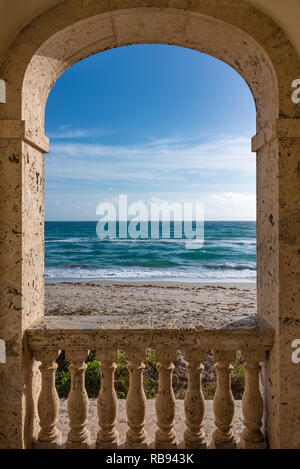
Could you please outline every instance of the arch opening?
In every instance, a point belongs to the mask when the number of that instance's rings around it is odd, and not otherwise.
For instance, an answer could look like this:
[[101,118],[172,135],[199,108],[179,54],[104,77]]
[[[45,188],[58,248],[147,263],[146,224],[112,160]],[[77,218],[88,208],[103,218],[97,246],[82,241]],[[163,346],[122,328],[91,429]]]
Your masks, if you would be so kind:
[[[45,160],[46,230],[50,244],[46,242],[46,279],[107,279],[122,278],[147,280],[224,281],[255,281],[256,238],[255,233],[255,158],[251,153],[250,137],[255,131],[255,108],[252,95],[245,82],[232,68],[206,54],[174,46],[138,45],[113,50],[91,57],[65,73],[49,95],[47,108],[49,137],[53,139],[53,150]],[[204,205],[205,229],[209,246],[187,249],[182,226],[177,234],[177,243],[151,240],[153,230],[148,224],[142,236],[150,241],[142,244],[143,254],[136,253],[136,244],[120,243],[108,244],[96,238],[96,223],[90,222],[99,218],[95,212],[100,203],[112,204],[117,214],[120,194],[126,194],[127,206],[142,200],[149,223],[154,215],[151,210],[151,202],[156,198],[160,206],[176,204],[182,218],[185,203]],[[65,235],[70,238],[70,225],[55,222],[75,222],[72,229],[86,232],[81,241],[86,243],[74,245],[75,253],[69,263],[61,242]],[[223,229],[228,253],[221,242],[215,254],[213,241]],[[243,246],[248,242],[249,252],[243,254]],[[85,253],[87,245],[92,249],[91,257]],[[231,233],[237,240],[230,245]],[[233,230],[240,231],[241,241]],[[68,253],[72,244],[66,244]]]

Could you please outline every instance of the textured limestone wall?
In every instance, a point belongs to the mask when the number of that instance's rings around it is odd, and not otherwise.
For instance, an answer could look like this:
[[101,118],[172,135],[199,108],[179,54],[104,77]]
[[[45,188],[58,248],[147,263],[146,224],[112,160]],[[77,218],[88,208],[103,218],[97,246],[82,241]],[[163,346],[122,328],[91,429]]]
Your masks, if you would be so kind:
[[32,422],[31,411],[39,388],[36,370],[32,370],[32,362],[24,338],[24,332],[43,312],[43,154],[47,149],[47,140],[44,134],[44,110],[48,94],[57,77],[74,63],[89,55],[109,48],[136,43],[160,43],[180,45],[208,53],[230,64],[243,76],[252,90],[257,110],[257,135],[253,141],[253,148],[257,152],[258,237],[258,312],[272,324],[276,331],[275,342],[265,375],[265,401],[268,412],[267,429],[272,447],[298,447],[300,440],[300,370],[291,361],[291,340],[300,337],[299,277],[299,212],[300,106],[291,101],[291,82],[299,76],[300,64],[299,59],[284,33],[271,19],[241,0],[86,0],[65,0],[36,18],[20,32],[11,45],[0,68],[0,73],[7,83],[7,104],[0,106],[0,172],[1,176],[0,273],[1,286],[0,307],[0,334],[7,342],[7,365],[0,364],[1,389],[0,410],[0,446],[21,447],[29,444],[36,431]]
[[[0,364],[0,374],[1,378],[0,395],[1,408],[0,431],[1,438],[0,447],[14,447],[14,441],[19,442],[22,438],[22,380],[20,379],[22,371],[22,271],[20,264],[22,257],[22,222],[21,218],[22,178],[21,162],[22,156],[22,143],[17,140],[6,141],[0,140],[1,163],[0,168],[1,199],[0,206],[1,227],[0,272],[1,287],[0,292],[1,303],[0,316],[0,325],[1,337],[6,343],[6,364]],[[17,414],[15,418],[11,418],[13,411]]]
[[[257,256],[260,261],[257,265],[257,307],[260,314],[278,331],[279,305],[279,238],[278,219],[279,215],[278,200],[278,143],[274,140],[271,144],[266,146],[257,153]],[[265,403],[264,422],[265,430],[269,438],[277,442],[280,436],[278,430],[280,426],[279,399],[274,400],[273,396],[280,396],[280,385],[279,380],[268,379],[268,377],[277,375],[278,369],[278,363],[279,351],[277,341],[278,337],[276,333],[273,349],[269,356],[267,368],[264,368],[263,381]],[[270,421],[273,423],[269,426]]]
[[292,362],[291,355],[293,350],[291,346],[293,340],[300,337],[300,299],[299,295],[300,275],[299,249],[300,241],[300,173],[299,169],[300,155],[300,121],[288,121],[284,119],[277,122],[277,138],[259,148],[257,156],[257,178],[258,212],[257,220],[258,232],[257,237],[258,261],[258,312],[275,328],[275,340],[264,375],[266,420],[265,425],[270,439],[276,447],[289,448],[287,447],[300,448],[300,366]]
[[[6,364],[0,364],[0,375],[1,379],[0,394],[1,409],[0,428],[0,447],[21,447],[28,436],[37,428],[32,419],[34,402],[39,391],[39,376],[37,372],[37,363],[33,364],[32,356],[24,341],[24,332],[34,320],[43,315],[43,171],[43,154],[20,139],[0,139],[1,162],[0,166],[1,202],[1,239],[0,261],[1,301],[0,326],[1,336],[6,342],[7,356]],[[5,135],[5,124],[3,120],[0,136]],[[28,384],[32,384],[33,395]],[[12,126],[8,125],[10,132]]]
[[298,138],[280,138],[279,143],[279,252],[279,301],[278,336],[280,392],[280,400],[282,420],[280,423],[281,427],[281,436],[280,443],[282,447],[291,447],[300,449],[300,365],[291,362],[291,344],[293,340],[300,338],[300,296],[299,292],[300,282],[300,120],[295,134]]
[[[43,316],[44,312],[43,304],[44,298],[44,156],[42,152],[28,144],[24,142],[23,147],[24,168],[23,171],[23,225],[22,229],[23,237],[22,293],[23,297],[22,322],[22,331],[24,331],[37,319]],[[27,385],[24,391],[26,398],[24,405],[26,409],[22,416],[26,418],[24,422],[24,444],[28,447],[31,443],[31,436],[37,434],[38,429],[37,414],[35,410],[40,389],[40,377],[38,367],[38,363],[33,360],[32,354],[29,350],[26,343],[23,340],[24,360],[23,369],[24,383]]]

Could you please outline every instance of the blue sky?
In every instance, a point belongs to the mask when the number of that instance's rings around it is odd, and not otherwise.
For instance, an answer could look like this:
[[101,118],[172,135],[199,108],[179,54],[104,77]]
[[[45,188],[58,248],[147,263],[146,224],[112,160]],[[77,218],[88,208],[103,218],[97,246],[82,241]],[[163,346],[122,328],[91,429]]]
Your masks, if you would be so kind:
[[97,220],[96,210],[98,203],[116,200],[119,194],[128,194],[129,202],[160,200],[168,202],[186,202],[195,201],[204,203],[205,220],[255,220],[255,154],[251,153],[251,138],[255,133],[255,107],[252,95],[244,80],[229,66],[205,54],[173,46],[151,45],[139,45],[119,48],[93,56],[73,66],[58,79],[48,98],[45,121],[46,133],[50,139],[50,154],[45,156],[45,220]]

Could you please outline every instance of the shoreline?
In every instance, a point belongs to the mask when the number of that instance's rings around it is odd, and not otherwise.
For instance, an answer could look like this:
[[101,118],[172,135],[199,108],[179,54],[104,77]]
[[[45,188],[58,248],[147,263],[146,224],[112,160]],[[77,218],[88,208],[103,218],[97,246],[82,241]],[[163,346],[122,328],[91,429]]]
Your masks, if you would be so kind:
[[102,279],[84,278],[86,279],[78,278],[44,278],[45,285],[68,284],[84,284],[88,283],[111,284],[145,284],[149,285],[170,284],[170,283],[178,285],[182,284],[186,285],[187,284],[193,285],[198,284],[202,286],[205,285],[224,286],[229,287],[233,285],[236,286],[240,285],[252,287],[252,286],[256,286],[256,280],[243,279],[231,280],[220,280],[181,278],[180,279],[174,278],[158,280],[152,280],[133,278],[124,278],[120,277],[115,279]]

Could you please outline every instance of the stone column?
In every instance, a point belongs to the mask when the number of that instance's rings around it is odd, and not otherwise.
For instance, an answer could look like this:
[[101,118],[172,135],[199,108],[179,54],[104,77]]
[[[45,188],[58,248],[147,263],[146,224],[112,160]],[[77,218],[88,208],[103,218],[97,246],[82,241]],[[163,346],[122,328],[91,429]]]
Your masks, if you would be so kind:
[[67,405],[69,417],[70,429],[66,446],[69,449],[88,449],[90,445],[90,436],[87,427],[87,420],[89,404],[88,396],[85,387],[85,371],[87,367],[85,361],[89,352],[85,350],[81,351],[75,350],[66,350],[66,359],[71,362],[69,368],[71,375],[71,387],[68,399]]
[[0,120],[0,252],[0,339],[5,340],[7,355],[6,364],[0,364],[0,448],[29,448],[38,435],[37,401],[40,390],[40,373],[32,352],[27,347],[23,332],[37,319],[43,316],[44,267],[43,258],[44,248],[43,244],[44,236],[44,183],[43,156],[49,149],[48,139],[30,136],[26,130],[24,121],[10,120]]
[[130,449],[147,449],[147,434],[145,430],[146,402],[146,398],[143,385],[143,372],[145,368],[143,361],[145,358],[145,350],[137,350],[131,350],[126,353],[129,360],[128,367],[130,378],[129,390],[126,401],[127,423],[129,428],[126,435],[126,447]]
[[265,352],[260,350],[254,349],[243,350],[242,355],[245,361],[244,365],[245,373],[245,389],[242,400],[242,408],[245,428],[243,432],[240,444],[240,447],[244,449],[264,449],[266,446],[264,437],[261,431],[263,412],[263,402],[259,387],[259,377],[261,368],[259,363],[265,360]]
[[184,401],[186,424],[187,428],[184,434],[185,448],[198,449],[206,449],[205,435],[203,429],[203,419],[205,411],[205,402],[202,390],[201,379],[203,368],[202,362],[206,359],[207,353],[198,349],[187,349],[184,353],[185,358],[188,362],[188,387]]
[[232,428],[232,424],[234,413],[234,399],[231,390],[231,373],[232,367],[231,362],[235,360],[236,353],[231,351],[213,351],[213,355],[216,362],[215,366],[217,374],[217,387],[213,402],[213,406],[215,418],[216,429],[213,435],[213,446],[217,449],[236,449],[236,442]]
[[117,402],[117,397],[114,386],[114,374],[116,367],[117,351],[105,350],[96,350],[96,359],[100,361],[101,382],[101,386],[98,399],[98,404],[99,430],[97,435],[96,448],[101,449],[118,449],[118,433],[116,430]]
[[34,444],[34,448],[41,449],[56,449],[60,447],[62,443],[62,437],[60,432],[57,427],[59,408],[59,399],[55,385],[55,372],[58,366],[56,362],[60,352],[55,350],[54,351],[45,349],[44,351],[35,351],[35,357],[37,361],[41,362],[40,368],[42,381],[42,386],[38,402],[38,409],[40,428],[38,439]]
[[156,353],[159,384],[158,393],[155,402],[155,406],[158,430],[156,431],[155,438],[155,447],[159,449],[173,449],[177,447],[176,436],[174,429],[175,411],[175,397],[172,385],[172,376],[174,368],[173,360],[176,358],[176,350],[174,349],[163,346],[156,347]]
[[252,150],[257,152],[257,192],[258,202],[257,225],[257,259],[258,263],[257,282],[257,294],[258,314],[275,329],[274,345],[263,368],[262,382],[264,395],[264,432],[271,448],[287,448],[300,449],[300,401],[299,397],[300,387],[300,365],[292,362],[292,341],[300,338],[300,301],[299,288],[300,278],[299,257],[300,235],[300,119],[287,119],[281,118],[274,123],[275,131],[269,135],[263,131],[253,138]]

